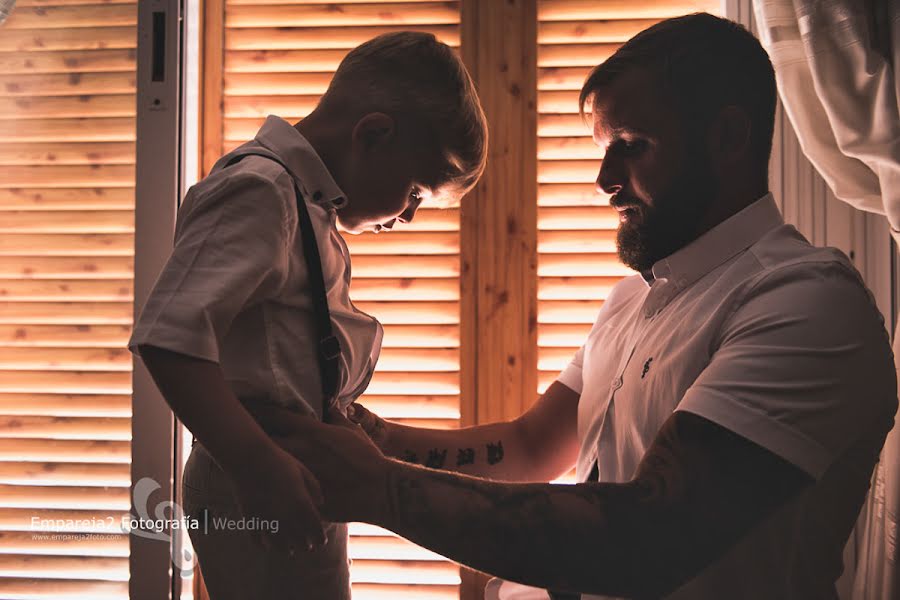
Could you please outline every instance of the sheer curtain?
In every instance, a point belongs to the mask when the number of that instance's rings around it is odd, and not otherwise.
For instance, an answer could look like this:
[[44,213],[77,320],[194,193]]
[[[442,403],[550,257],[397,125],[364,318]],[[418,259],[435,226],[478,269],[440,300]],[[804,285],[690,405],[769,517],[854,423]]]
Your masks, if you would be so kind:
[[[894,71],[900,51],[900,0],[753,0],[759,35],[772,60],[783,105],[805,153],[837,197],[862,210],[887,215],[895,240],[900,241],[900,85]],[[873,478],[871,493],[860,518],[852,600],[882,600],[900,597],[900,569],[897,564],[897,520],[900,507],[900,432],[896,428],[889,436]],[[895,331],[895,356],[900,355],[900,345]]]

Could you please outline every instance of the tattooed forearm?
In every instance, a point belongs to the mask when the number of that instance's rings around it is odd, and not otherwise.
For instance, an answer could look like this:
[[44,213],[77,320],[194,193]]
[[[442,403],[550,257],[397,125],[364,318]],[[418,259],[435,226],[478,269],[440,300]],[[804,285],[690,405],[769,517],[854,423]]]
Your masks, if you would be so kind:
[[[429,468],[454,470],[447,463],[448,449],[430,448],[424,461],[420,463],[418,454],[410,449],[405,449],[401,457],[404,462],[416,464],[422,464]],[[505,454],[502,439],[494,443],[486,443],[484,455],[489,466],[495,465],[503,460]],[[456,468],[468,465],[475,465],[478,454],[474,448],[457,448]]]
[[[601,593],[621,593],[628,573],[621,565],[623,556],[630,552],[620,544],[612,553],[612,547],[603,541],[620,537],[617,528],[606,521],[603,505],[635,503],[641,491],[635,486],[522,484],[510,485],[474,478],[412,468],[394,473],[390,486],[392,518],[385,525],[407,538],[476,569],[527,584],[573,591],[591,591],[572,577],[578,573],[596,573],[599,565],[608,565],[618,570],[617,578],[610,577]],[[457,532],[452,536],[445,535],[448,527]],[[563,564],[569,565],[570,569],[559,568]]]
[[[665,596],[722,555],[757,523],[814,481],[809,475],[772,453],[723,428],[691,413],[677,412],[666,422],[637,468],[635,478],[626,483],[585,483],[576,485],[512,484],[390,463],[388,470],[387,500],[378,523],[416,543],[473,568],[528,585],[564,591],[643,598]],[[503,459],[502,443],[494,444],[491,462]]]

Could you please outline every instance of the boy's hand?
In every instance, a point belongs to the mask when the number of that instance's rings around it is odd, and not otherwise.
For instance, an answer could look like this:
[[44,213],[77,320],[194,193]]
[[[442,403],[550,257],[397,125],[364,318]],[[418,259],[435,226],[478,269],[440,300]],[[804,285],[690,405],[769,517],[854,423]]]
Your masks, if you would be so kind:
[[360,404],[355,402],[347,408],[347,417],[351,422],[360,426],[374,443],[380,448],[382,452],[387,452],[390,434],[390,424],[383,419]]
[[326,543],[322,519],[319,512],[323,499],[318,481],[300,462],[281,449],[273,445],[261,453],[259,457],[247,461],[246,466],[229,473],[235,487],[238,501],[243,517],[275,521],[278,533],[271,529],[251,530],[251,535],[265,547],[272,547],[291,553],[298,549],[311,550]]
[[362,429],[333,408],[329,412],[329,424],[325,424],[312,417],[304,416],[285,408],[267,406],[262,410],[253,410],[255,418],[266,421],[266,428],[280,446],[307,466],[320,483],[325,500],[322,510],[327,519],[340,522],[353,521],[374,522],[387,508],[387,476],[390,462]]

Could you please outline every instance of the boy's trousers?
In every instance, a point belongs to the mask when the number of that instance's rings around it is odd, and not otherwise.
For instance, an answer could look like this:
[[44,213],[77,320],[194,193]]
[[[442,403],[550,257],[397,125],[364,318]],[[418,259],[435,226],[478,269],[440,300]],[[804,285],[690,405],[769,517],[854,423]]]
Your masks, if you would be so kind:
[[[199,520],[200,527],[189,532],[211,600],[350,600],[349,565],[346,549],[347,541],[347,524],[326,524],[328,544],[312,553],[299,547],[291,557],[286,551],[266,550],[252,540],[250,532],[227,528],[228,523],[240,523],[241,517],[230,481],[201,445],[196,444],[185,466],[183,481],[183,507],[186,514]],[[250,519],[243,524],[254,525]]]

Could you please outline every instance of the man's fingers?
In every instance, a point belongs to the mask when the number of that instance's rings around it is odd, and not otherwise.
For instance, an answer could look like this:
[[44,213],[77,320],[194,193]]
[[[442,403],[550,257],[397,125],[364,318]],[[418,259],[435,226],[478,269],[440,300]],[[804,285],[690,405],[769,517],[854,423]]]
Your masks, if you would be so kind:
[[332,406],[333,407],[329,407],[329,422],[331,425],[354,429],[357,429],[357,424],[350,420],[345,416],[336,408]]
[[377,417],[370,411],[361,405],[354,403],[348,409],[348,416],[350,420],[360,425],[365,431],[370,432],[374,429]]

